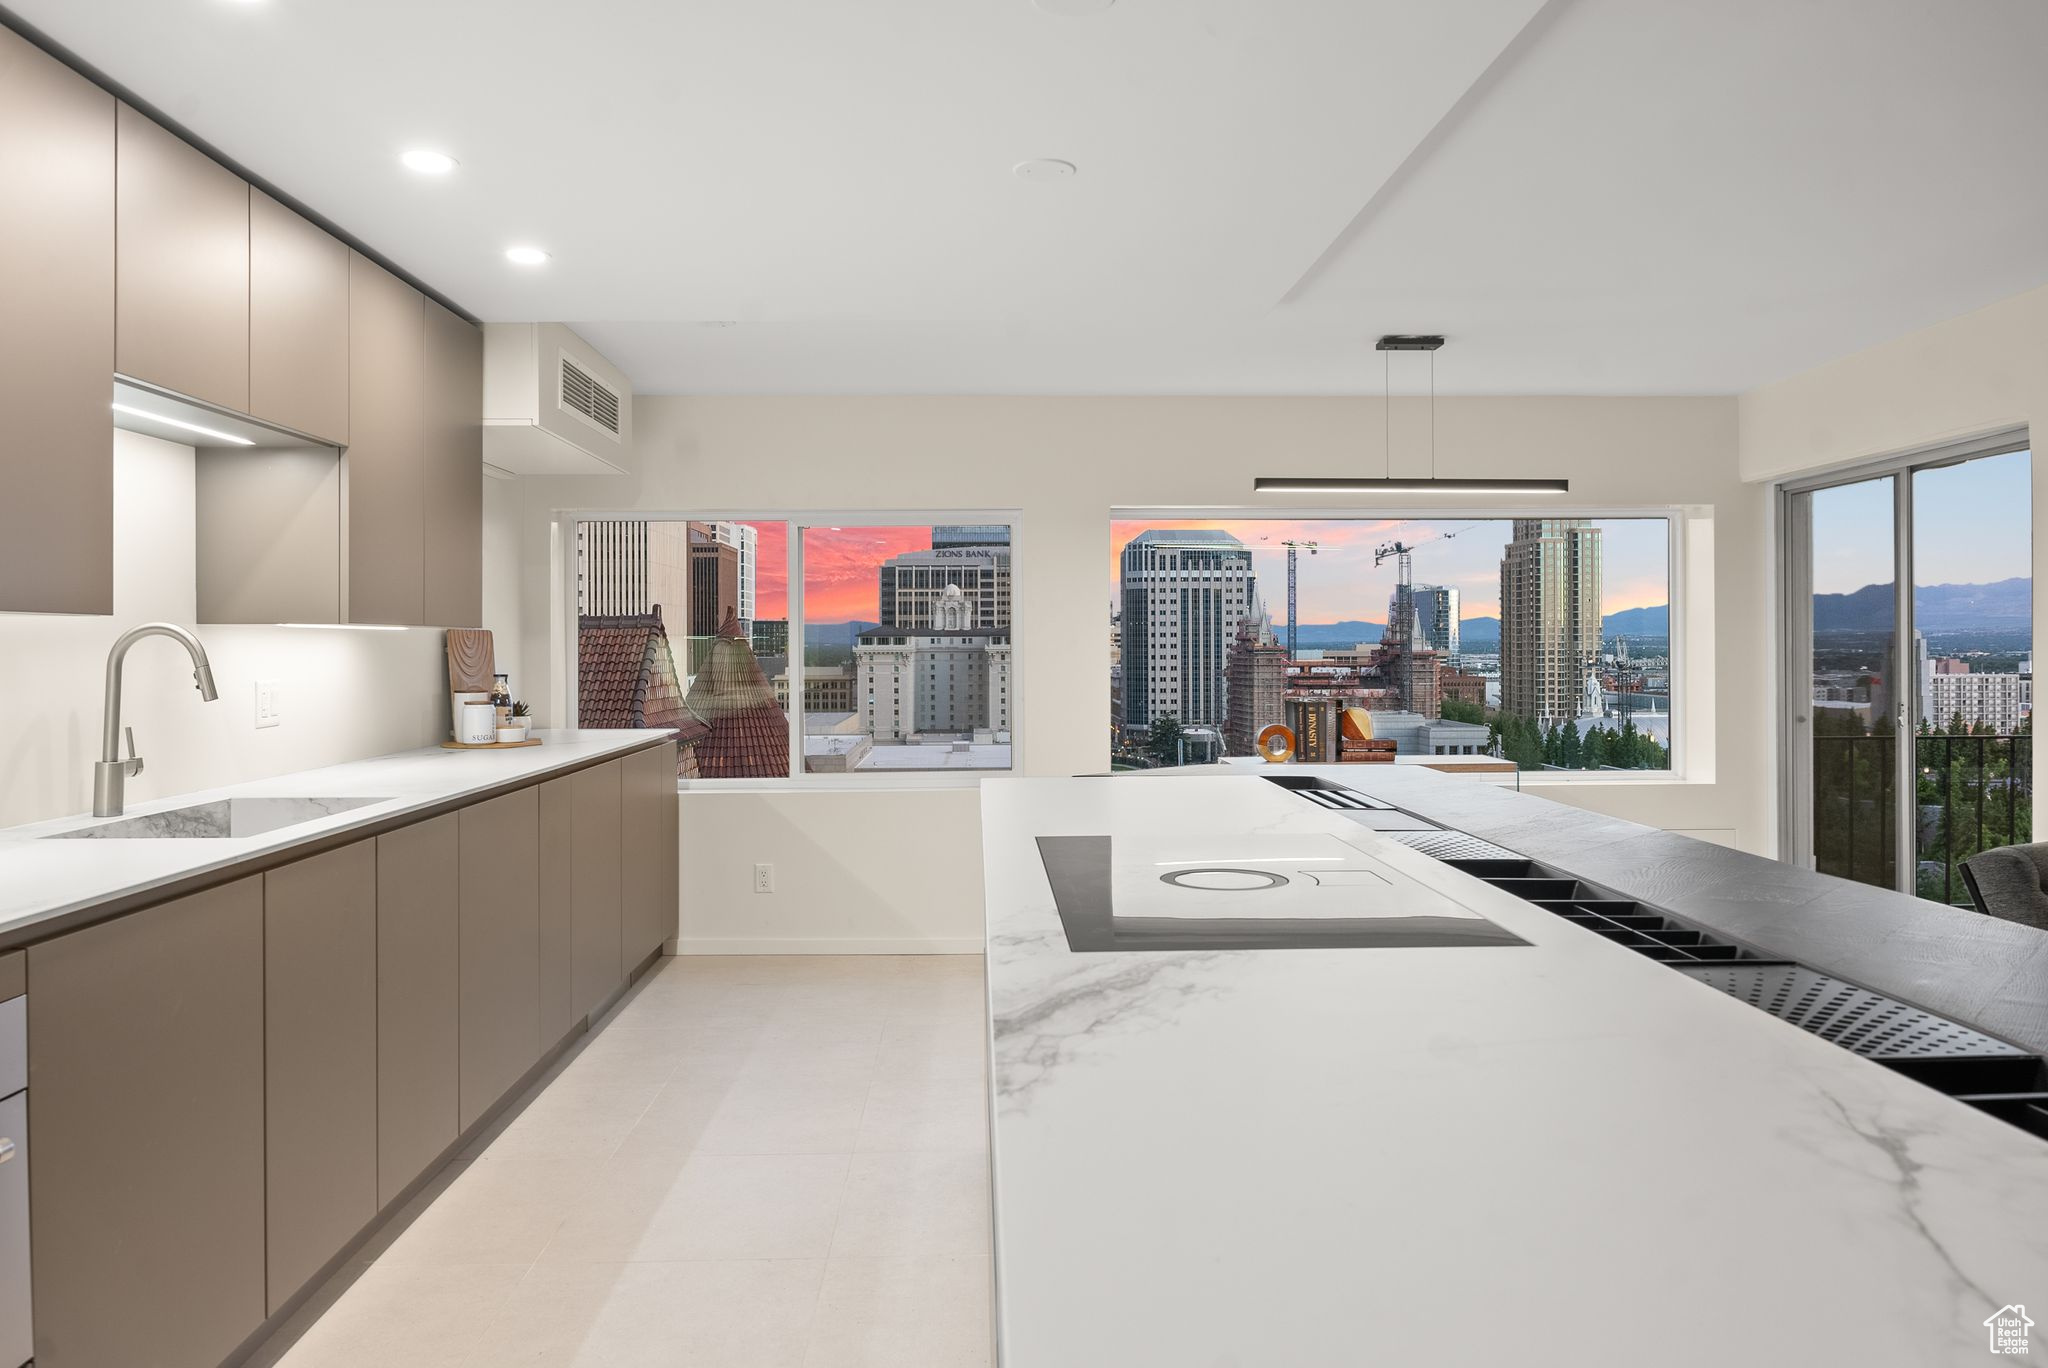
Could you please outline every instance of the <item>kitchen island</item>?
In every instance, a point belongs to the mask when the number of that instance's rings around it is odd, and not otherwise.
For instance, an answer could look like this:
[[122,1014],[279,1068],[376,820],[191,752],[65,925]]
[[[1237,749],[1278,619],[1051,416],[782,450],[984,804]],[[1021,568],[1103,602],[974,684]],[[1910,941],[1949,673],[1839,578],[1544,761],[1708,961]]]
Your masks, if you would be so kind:
[[[983,789],[999,1351],[1005,1368],[1162,1365],[1812,1363],[1924,1365],[1983,1361],[1986,1316],[2048,1292],[2048,1144],[1252,776],[989,781]],[[1224,864],[1244,837],[1336,838],[1525,942],[1336,948],[1071,950],[1039,838],[1105,836],[1127,842],[1211,843]]]

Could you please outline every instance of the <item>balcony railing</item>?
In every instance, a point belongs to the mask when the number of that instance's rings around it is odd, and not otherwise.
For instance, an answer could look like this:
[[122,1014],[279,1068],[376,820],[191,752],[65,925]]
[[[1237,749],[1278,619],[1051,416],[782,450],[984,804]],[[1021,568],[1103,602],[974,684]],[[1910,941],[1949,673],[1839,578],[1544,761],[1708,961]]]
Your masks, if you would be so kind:
[[[1915,889],[1921,897],[1966,906],[1970,900],[1959,869],[1963,861],[1983,850],[2031,840],[2031,733],[1915,736]],[[1895,844],[1897,813],[1893,736],[1817,736],[1814,754],[1814,843],[1817,867],[1826,872],[1881,887],[1897,887]]]

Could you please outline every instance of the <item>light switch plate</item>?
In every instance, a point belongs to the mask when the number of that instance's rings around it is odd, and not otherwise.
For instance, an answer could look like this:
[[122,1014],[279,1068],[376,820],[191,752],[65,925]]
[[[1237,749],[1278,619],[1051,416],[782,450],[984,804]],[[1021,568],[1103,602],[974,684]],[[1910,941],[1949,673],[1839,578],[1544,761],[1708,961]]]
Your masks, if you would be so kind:
[[255,725],[258,729],[276,727],[282,721],[279,703],[279,686],[277,680],[258,680],[255,686]]

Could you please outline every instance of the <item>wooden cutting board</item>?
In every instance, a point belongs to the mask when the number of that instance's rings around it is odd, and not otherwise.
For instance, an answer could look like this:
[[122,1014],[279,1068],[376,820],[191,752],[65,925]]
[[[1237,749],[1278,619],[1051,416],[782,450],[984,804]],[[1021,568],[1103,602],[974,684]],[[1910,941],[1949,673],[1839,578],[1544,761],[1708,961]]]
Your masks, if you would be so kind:
[[450,693],[490,692],[493,687],[495,670],[493,633],[486,629],[449,629],[446,634]]

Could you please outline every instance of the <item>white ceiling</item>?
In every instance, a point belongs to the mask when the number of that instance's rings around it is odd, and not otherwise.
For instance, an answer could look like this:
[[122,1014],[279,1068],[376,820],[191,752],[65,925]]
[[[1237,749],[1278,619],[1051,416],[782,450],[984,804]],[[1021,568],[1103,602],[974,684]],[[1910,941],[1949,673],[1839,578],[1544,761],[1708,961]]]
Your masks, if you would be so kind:
[[[0,0],[22,19],[484,319],[569,320],[649,393],[1331,393],[1379,388],[1370,339],[1383,331],[1443,331],[1437,383],[1445,393],[1733,393],[2048,281],[2048,4],[2016,0],[1123,0],[1093,17],[1061,17],[1023,0]],[[460,171],[436,182],[400,170],[396,154],[418,144],[452,152]],[[1080,174],[1052,184],[1019,181],[1010,166],[1037,156],[1072,160]],[[544,244],[555,259],[524,271],[500,255],[514,240]]]

